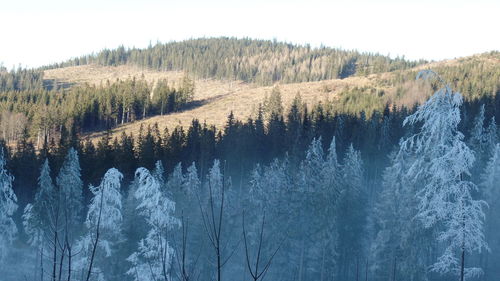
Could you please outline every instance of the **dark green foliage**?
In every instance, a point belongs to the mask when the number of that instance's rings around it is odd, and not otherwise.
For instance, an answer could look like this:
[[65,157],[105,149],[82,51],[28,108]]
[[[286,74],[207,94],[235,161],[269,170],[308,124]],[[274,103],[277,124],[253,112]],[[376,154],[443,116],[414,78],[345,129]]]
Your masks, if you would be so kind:
[[[37,139],[37,147],[41,146],[45,138],[60,138],[62,134],[69,134],[73,137],[69,141],[68,146],[75,146],[74,140],[79,133],[98,130],[104,130],[112,128],[118,125],[160,114],[166,114],[183,109],[193,99],[194,83],[189,77],[185,76],[179,89],[169,87],[166,81],[159,81],[154,89],[145,80],[133,78],[125,81],[118,81],[99,86],[84,85],[61,91],[51,91],[39,89],[20,91],[0,91],[0,109],[3,113],[0,119],[2,126],[17,128],[27,128],[31,137]],[[7,140],[18,140],[21,131],[11,136],[5,136]],[[62,127],[68,128],[62,132]]]
[[0,65],[0,92],[9,91],[37,90],[44,89],[43,71],[35,69],[25,69],[19,68],[15,70],[8,71]]
[[410,68],[424,62],[414,62],[399,58],[394,59],[378,54],[366,53],[323,47],[317,48],[265,40],[241,39],[221,37],[222,38],[209,38],[193,39],[180,42],[158,43],[145,49],[126,49],[122,47],[112,50],[106,49],[98,53],[78,58],[59,64],[48,66],[51,68],[94,63],[111,66],[126,64],[132,64],[163,71],[168,70],[182,70],[202,78],[234,79],[266,85],[279,81],[286,83],[323,80],[337,78],[344,78],[355,75],[366,75]]

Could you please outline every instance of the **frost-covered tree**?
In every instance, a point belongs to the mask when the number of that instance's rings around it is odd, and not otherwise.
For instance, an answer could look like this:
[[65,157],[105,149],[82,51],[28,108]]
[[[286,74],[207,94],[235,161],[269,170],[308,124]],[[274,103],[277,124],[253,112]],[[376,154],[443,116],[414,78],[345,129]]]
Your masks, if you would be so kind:
[[337,261],[338,255],[337,249],[338,247],[338,217],[337,213],[338,209],[338,201],[342,188],[342,169],[338,159],[336,147],[336,139],[334,136],[330,143],[326,157],[321,171],[322,177],[322,194],[318,197],[324,199],[319,202],[318,207],[320,220],[323,221],[321,235],[319,240],[324,242],[322,246],[321,244],[322,252],[320,275],[320,280],[325,280],[327,276],[332,275],[334,272],[329,272],[328,268],[334,268]]
[[161,161],[157,161],[155,164],[155,168],[152,173],[153,176],[155,177],[159,184],[161,189],[164,189],[166,186],[165,176],[164,178],[165,171],[163,165]]
[[[295,198],[300,197],[297,193],[299,188],[293,185],[293,181],[290,175],[290,166],[287,158],[281,160],[275,159],[267,166],[257,165],[251,173],[248,201],[245,207],[246,214],[255,218],[248,227],[253,235],[249,236],[250,244],[258,243],[258,236],[256,235],[261,227],[257,218],[262,217],[265,211],[267,220],[271,222],[268,226],[268,232],[275,234],[268,238],[265,244],[272,245],[277,245],[284,240],[283,236],[289,228],[295,232],[300,230],[293,227],[298,224],[296,219],[296,214],[300,209],[299,204]],[[274,268],[283,268],[290,265],[299,263],[296,256],[294,258],[290,245],[297,246],[301,245],[298,243],[294,243],[298,240],[294,235],[293,239],[286,239],[283,248],[287,249],[280,252],[284,255],[279,255],[273,260]],[[270,279],[290,279],[294,277],[293,272],[275,272],[271,271],[265,275]],[[272,252],[262,253],[272,255]],[[295,234],[290,231],[289,234]]]
[[494,155],[497,143],[499,142],[498,128],[495,119],[495,117],[492,117],[486,129],[485,136],[484,136],[486,151],[486,157],[489,158],[493,156],[491,155]]
[[28,236],[30,245],[37,248],[39,252],[40,262],[36,265],[40,264],[40,273],[42,277],[44,275],[43,266],[44,257],[49,255],[44,253],[45,248],[53,245],[47,242],[52,237],[55,230],[54,222],[56,213],[55,190],[50,174],[51,173],[48,160],[46,159],[40,170],[40,175],[38,179],[38,186],[33,203],[26,205],[23,215],[23,224],[25,232]]
[[484,189],[485,197],[486,198],[493,203],[496,198],[500,196],[500,143],[496,144],[491,157],[487,164],[486,168],[482,176],[482,184],[481,184]]
[[[481,186],[484,196],[483,196],[489,205],[488,213],[486,221],[487,222],[486,233],[486,237],[492,253],[498,253],[500,250],[500,238],[498,235],[498,229],[500,229],[500,218],[498,215],[500,212],[500,144],[497,144],[490,159],[487,164],[484,172],[481,177],[482,181]],[[498,255],[492,255],[488,252],[487,267],[488,265],[490,270],[497,268],[497,266],[500,262]],[[500,269],[498,269],[492,274],[500,274]],[[490,279],[494,276],[485,276],[486,281]]]
[[484,104],[480,106],[480,110],[477,116],[475,117],[471,131],[471,136],[469,141],[470,145],[476,152],[481,153],[485,150],[485,146],[486,140],[484,125],[485,119],[485,108]]
[[301,169],[302,174],[301,177],[301,186],[305,192],[321,192],[326,183],[323,180],[323,171],[325,163],[324,158],[324,152],[322,146],[322,138],[320,137],[317,139],[313,139],[306,152],[306,156],[305,160],[302,164]]
[[338,257],[337,278],[344,279],[348,279],[360,269],[354,267],[363,256],[363,251],[362,253],[365,220],[366,216],[366,190],[363,184],[363,164],[359,150],[355,150],[351,144],[346,152],[342,169],[342,187],[337,209],[337,214],[338,248],[337,246]]
[[187,173],[184,178],[184,182],[182,183],[183,191],[191,200],[195,198],[195,194],[199,191],[201,183],[199,179],[199,178],[195,163],[194,162],[187,168]]
[[379,280],[399,280],[404,279],[409,281],[424,280],[427,270],[425,247],[426,239],[429,239],[429,235],[425,230],[421,230],[417,220],[413,219],[416,213],[417,198],[415,196],[415,187],[406,177],[406,171],[411,159],[403,152],[391,154],[391,165],[384,170],[383,177],[383,190],[379,196],[370,216],[370,226],[375,235],[370,250],[371,270]]
[[340,191],[341,173],[341,169],[338,158],[336,147],[336,139],[337,138],[333,137],[329,147],[327,156],[322,170],[323,176],[325,180],[324,184],[330,193],[338,195]]
[[181,190],[183,186],[183,182],[185,181],[184,176],[182,172],[182,167],[181,163],[178,163],[174,168],[173,172],[170,175],[167,182],[167,189],[170,194],[174,190]]
[[[463,101],[461,95],[453,91],[438,75],[431,71],[420,72],[419,76],[436,77],[443,86],[411,115],[405,119],[403,125],[420,125],[419,131],[402,142],[401,148],[415,156],[408,170],[407,175],[413,184],[419,182],[421,187],[417,194],[419,200],[417,217],[427,229],[439,224],[438,233],[438,241],[442,243],[445,248],[444,252],[431,267],[432,271],[443,274],[450,273],[459,275],[462,281],[465,277],[477,275],[481,270],[474,268],[465,268],[465,254],[474,251],[478,252],[487,247],[483,236],[484,202],[473,198],[472,193],[477,189],[475,185],[466,179],[474,161],[474,154],[463,141],[464,135],[457,130],[460,119],[460,107]],[[455,256],[458,250],[459,257]]]
[[[177,202],[183,207],[177,208],[178,213],[181,218],[181,231],[177,237],[181,238],[174,240],[175,252],[176,257],[175,262],[177,266],[175,271],[178,279],[184,281],[194,280],[199,277],[198,261],[203,247],[203,238],[204,233],[201,231],[196,231],[201,225],[197,196],[200,191],[200,182],[194,161],[188,168],[186,175],[179,175],[180,170],[176,172],[175,169],[171,176],[172,182],[177,182],[173,186],[178,189],[180,188],[178,196],[183,201]],[[182,181],[181,186],[177,186],[180,178]],[[195,231],[190,230],[195,229]]]
[[46,159],[40,170],[40,175],[38,179],[38,186],[33,203],[26,205],[23,216],[23,225],[26,233],[29,239],[29,243],[33,246],[39,246],[44,238],[44,234],[48,234],[51,221],[51,210],[52,206],[55,202],[55,189],[50,174],[51,173],[48,160]]
[[216,159],[208,172],[206,183],[207,194],[203,201],[200,199],[200,206],[203,225],[211,248],[213,252],[214,260],[213,259],[215,280],[222,281],[222,271],[224,266],[228,261],[232,255],[234,245],[231,245],[231,238],[226,229],[230,229],[228,215],[231,205],[229,193],[231,183],[230,179],[225,178],[220,166],[220,161]]
[[17,202],[17,198],[12,188],[12,184],[14,179],[12,175],[9,174],[6,168],[6,162],[3,149],[0,149],[0,265],[8,252],[8,248],[15,238],[17,232],[17,228],[12,216],[18,207]]
[[73,246],[77,238],[78,233],[81,229],[82,214],[83,208],[83,183],[81,179],[81,172],[78,154],[74,148],[70,148],[66,156],[58,175],[56,179],[58,190],[58,203],[60,207],[61,220],[63,226],[62,231],[62,235],[57,243],[61,248],[61,255],[67,255],[67,269],[68,279],[71,280],[71,275],[73,271],[72,264],[72,259],[75,254],[73,251]]
[[122,198],[120,190],[121,182],[123,176],[116,168],[111,168],[105,174],[99,186],[97,187],[90,185],[89,188],[93,196],[89,205],[85,225],[87,230],[85,235],[79,240],[78,245],[80,252],[79,258],[75,266],[75,270],[81,270],[82,276],[82,280],[104,280],[104,275],[103,270],[96,265],[96,261],[101,261],[104,257],[109,258],[112,254],[112,249],[114,242],[118,240],[121,234],[122,212]]
[[175,209],[175,204],[161,189],[158,179],[154,176],[145,168],[137,168],[135,176],[138,183],[138,187],[134,195],[139,202],[137,209],[144,218],[150,228],[146,237],[140,240],[137,251],[130,255],[127,260],[132,263],[132,267],[126,272],[133,277],[135,281],[158,280],[169,281],[173,259],[174,250],[169,241],[169,238],[173,229],[179,226],[179,220],[173,216]]

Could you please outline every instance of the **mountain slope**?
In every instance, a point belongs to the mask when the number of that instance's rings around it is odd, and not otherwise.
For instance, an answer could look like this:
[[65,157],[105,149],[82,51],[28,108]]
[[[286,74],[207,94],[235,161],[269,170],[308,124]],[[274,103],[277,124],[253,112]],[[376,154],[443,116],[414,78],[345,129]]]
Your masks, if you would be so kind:
[[179,42],[159,43],[144,49],[126,49],[122,47],[112,50],[104,50],[95,54],[80,57],[51,67],[72,66],[92,64],[97,64],[106,66],[133,65],[163,71],[185,71],[198,78],[210,78],[236,80],[255,83],[262,85],[270,85],[276,82],[289,83],[315,81],[347,77],[357,75],[366,75],[410,68],[423,63],[410,61],[400,58],[393,59],[379,54],[357,52],[325,47],[317,48],[267,40],[240,39],[220,37],[222,38],[207,38],[193,39]]
[[[425,69],[432,69],[442,74],[444,78],[455,83],[453,86],[464,92],[465,98],[476,98],[489,93],[493,94],[498,88],[500,73],[500,58],[497,52],[469,57],[420,65],[411,69],[360,76],[311,82],[293,83],[281,83],[274,86],[262,86],[256,83],[214,79],[195,79],[194,106],[180,112],[148,118],[114,128],[113,133],[130,132],[137,133],[141,125],[151,125],[157,122],[161,128],[179,126],[188,127],[194,118],[222,129],[229,113],[233,112],[237,119],[243,120],[256,115],[259,104],[263,104],[275,86],[279,88],[285,110],[289,107],[292,101],[299,92],[302,99],[310,108],[320,102],[333,105],[333,111],[356,113],[363,110],[369,114],[374,110],[381,110],[385,104],[391,104],[411,106],[424,100],[431,92],[429,86],[415,81],[416,72]],[[93,64],[87,65],[45,70],[46,78],[68,83],[79,83],[102,84],[107,80],[126,79],[133,77],[142,77],[152,85],[159,79],[167,79],[175,84],[184,75],[180,71],[159,71],[132,65],[106,66]],[[96,131],[91,137],[102,135]],[[481,85],[477,85],[476,80],[481,80]],[[467,77],[458,80],[459,75]]]

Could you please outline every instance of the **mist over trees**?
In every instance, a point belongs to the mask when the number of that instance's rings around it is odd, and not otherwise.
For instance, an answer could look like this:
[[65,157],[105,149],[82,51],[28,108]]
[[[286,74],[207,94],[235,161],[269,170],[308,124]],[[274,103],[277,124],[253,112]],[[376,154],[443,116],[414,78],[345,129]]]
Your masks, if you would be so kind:
[[358,115],[336,114],[319,104],[311,110],[301,104],[299,95],[289,109],[284,109],[277,89],[256,117],[245,121],[236,120],[231,113],[222,132],[195,119],[187,130],[180,127],[162,131],[157,125],[142,129],[137,138],[125,134],[113,140],[106,134],[96,145],[71,134],[64,135],[59,143],[45,144],[37,154],[28,138],[13,151],[4,145],[0,160],[0,243],[1,250],[0,273],[8,279],[50,280],[406,280],[494,280],[499,274],[498,210],[500,169],[500,139],[495,119],[499,117],[498,95],[468,102],[440,77],[431,72],[423,72],[436,86],[436,92],[423,104],[413,109],[388,107],[367,117],[363,111]]

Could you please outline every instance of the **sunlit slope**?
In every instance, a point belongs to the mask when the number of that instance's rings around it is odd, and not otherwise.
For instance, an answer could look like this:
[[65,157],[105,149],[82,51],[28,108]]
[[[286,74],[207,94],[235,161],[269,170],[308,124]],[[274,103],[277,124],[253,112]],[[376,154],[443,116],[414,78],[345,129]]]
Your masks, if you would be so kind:
[[[229,113],[233,112],[236,118],[242,120],[255,116],[258,107],[272,91],[274,87],[279,87],[285,109],[287,109],[298,93],[306,104],[313,106],[320,102],[324,103],[333,101],[334,110],[352,112],[358,109],[352,105],[357,105],[358,101],[365,102],[358,107],[378,107],[382,104],[412,105],[426,99],[431,92],[426,85],[413,81],[417,72],[424,69],[434,69],[438,71],[450,71],[450,75],[455,76],[454,71],[460,74],[460,68],[469,65],[480,65],[479,72],[486,68],[490,71],[500,71],[500,60],[498,55],[484,54],[470,57],[431,63],[407,70],[338,79],[310,82],[279,84],[272,86],[265,86],[239,81],[228,81],[212,79],[195,79],[195,93],[193,105],[184,111],[162,116],[157,116],[119,126],[113,130],[114,135],[124,131],[128,133],[137,133],[141,125],[158,123],[161,128],[167,127],[172,128],[179,125],[187,128],[195,118],[210,125],[214,125],[219,128],[223,128]],[[160,79],[166,79],[172,84],[178,83],[185,74],[181,72],[168,71],[164,72],[142,68],[131,65],[111,66],[85,65],[80,66],[60,68],[45,71],[45,79],[55,80],[62,84],[72,85],[86,83],[99,85],[119,79],[143,78],[152,85]],[[99,131],[90,136],[100,136]]]

